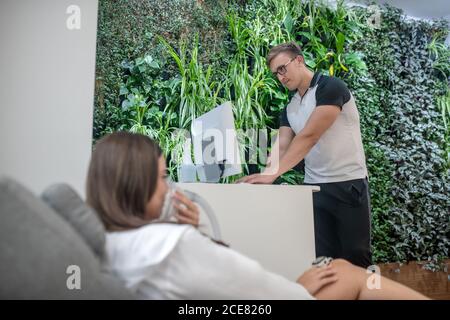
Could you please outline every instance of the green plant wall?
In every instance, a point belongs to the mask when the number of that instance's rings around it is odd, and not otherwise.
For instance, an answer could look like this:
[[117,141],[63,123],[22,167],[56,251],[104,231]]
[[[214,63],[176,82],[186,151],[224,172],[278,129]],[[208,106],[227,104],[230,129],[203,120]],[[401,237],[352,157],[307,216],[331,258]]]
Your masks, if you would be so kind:
[[[98,20],[95,99],[94,118],[94,140],[127,124],[129,114],[124,114],[120,108],[124,97],[120,91],[127,81],[130,75],[134,77],[132,65],[139,64],[141,69],[145,68],[147,56],[158,63],[159,73],[150,66],[147,70],[149,76],[157,76],[164,80],[173,78],[178,75],[177,66],[171,61],[166,64],[166,47],[158,40],[158,36],[162,37],[172,45],[178,46],[180,40],[188,41],[192,40],[194,34],[200,34],[200,42],[204,49],[200,48],[199,53],[199,60],[211,66],[222,65],[227,65],[228,53],[223,48],[229,47],[226,18],[226,9],[227,3],[223,1],[161,0],[101,0],[99,3]],[[136,77],[135,81],[144,81],[147,72],[141,72]]]
[[436,98],[444,94],[448,85],[449,69],[443,74],[436,69],[434,64],[437,58],[430,50],[429,45],[436,35],[444,35],[448,30],[447,25],[437,22],[432,24],[404,18],[400,10],[388,6],[382,10],[382,23],[378,29],[368,28],[364,29],[365,39],[351,45],[352,50],[358,50],[364,54],[368,72],[362,77],[357,77],[350,80],[359,104],[369,170],[373,209],[375,257],[377,261],[391,261],[393,256],[398,260],[431,260],[436,261],[448,255],[449,214],[448,209],[448,163],[446,156],[448,145],[448,130],[445,126],[440,107],[436,102]]
[[[179,128],[189,129],[192,119],[224,101],[232,100],[237,128],[278,128],[278,116],[293,94],[284,90],[271,75],[265,64],[265,57],[271,46],[288,41],[296,41],[302,46],[307,64],[311,69],[341,78],[347,83],[356,99],[361,117],[361,127],[369,172],[371,189],[373,253],[376,262],[419,260],[430,261],[429,267],[435,268],[440,260],[448,257],[449,239],[449,110],[449,48],[443,43],[449,28],[445,22],[427,22],[407,19],[400,10],[390,7],[379,7],[379,25],[371,24],[373,11],[360,7],[350,8],[340,0],[333,9],[317,1],[273,0],[226,1],[155,1],[119,0],[114,2],[100,1],[98,34],[94,140],[111,131],[126,130],[144,133],[158,140],[168,158],[170,174],[176,179],[177,160],[170,157],[171,151],[181,148],[182,138],[171,135]],[[276,183],[302,183],[302,170],[292,170],[279,178]],[[245,170],[250,173],[258,171],[259,165],[246,165]]]

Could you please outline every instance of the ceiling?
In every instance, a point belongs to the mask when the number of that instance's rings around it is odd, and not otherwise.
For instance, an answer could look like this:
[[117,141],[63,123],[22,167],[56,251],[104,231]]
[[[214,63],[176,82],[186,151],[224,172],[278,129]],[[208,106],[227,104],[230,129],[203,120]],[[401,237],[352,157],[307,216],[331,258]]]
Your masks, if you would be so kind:
[[[424,1],[416,0],[376,0],[373,2],[381,4],[388,3],[398,8],[403,9],[404,13],[410,16],[418,18],[432,19],[441,18],[445,18],[450,21],[450,0],[428,0]],[[351,2],[355,3],[368,4],[372,3],[372,1],[360,0],[353,0],[344,2]]]
[[[381,4],[387,3],[403,10],[404,13],[409,16],[414,18],[427,19],[438,19],[443,18],[450,22],[450,0],[382,0],[369,1],[365,0],[345,0],[346,3],[355,3],[369,5],[374,2]],[[446,40],[446,44],[450,44],[450,33]]]

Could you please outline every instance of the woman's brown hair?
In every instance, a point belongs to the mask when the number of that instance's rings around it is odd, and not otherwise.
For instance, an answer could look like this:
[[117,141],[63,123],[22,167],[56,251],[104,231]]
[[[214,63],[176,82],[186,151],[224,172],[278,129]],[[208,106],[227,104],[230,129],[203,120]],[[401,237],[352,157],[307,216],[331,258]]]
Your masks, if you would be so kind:
[[104,137],[97,142],[93,151],[87,177],[87,203],[95,209],[99,215],[107,230],[111,231],[131,229],[150,223],[145,218],[146,205],[154,193],[157,183],[159,169],[158,162],[161,155],[161,150],[157,144],[147,136],[125,132],[115,132]]

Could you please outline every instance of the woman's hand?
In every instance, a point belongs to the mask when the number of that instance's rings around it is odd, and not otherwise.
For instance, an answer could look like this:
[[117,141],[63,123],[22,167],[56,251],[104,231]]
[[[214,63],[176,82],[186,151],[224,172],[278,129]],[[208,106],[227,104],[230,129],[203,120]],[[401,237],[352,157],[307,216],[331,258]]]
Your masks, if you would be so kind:
[[188,198],[182,193],[177,190],[174,195],[174,206],[177,210],[177,214],[175,216],[180,224],[181,223],[190,224],[198,228],[199,222],[199,218],[200,214],[197,205]]
[[313,267],[304,272],[297,280],[297,283],[301,284],[302,286],[306,288],[309,293],[314,296],[317,293],[324,287],[337,281],[338,279],[336,273],[337,271],[333,268],[332,263],[325,267]]

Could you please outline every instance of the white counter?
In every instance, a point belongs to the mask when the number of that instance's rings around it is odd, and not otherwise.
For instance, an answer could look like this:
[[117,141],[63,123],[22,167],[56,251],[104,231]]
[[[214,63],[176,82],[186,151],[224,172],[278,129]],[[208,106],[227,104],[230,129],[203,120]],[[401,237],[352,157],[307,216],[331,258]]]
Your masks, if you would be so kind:
[[[234,249],[258,261],[267,269],[280,274],[291,280],[296,280],[299,275],[309,267],[315,255],[312,192],[321,190],[316,186],[261,185],[243,184],[217,184],[195,183],[179,183],[178,187],[200,194],[212,207],[219,221],[223,240]],[[202,214],[200,223],[206,223],[201,230],[205,231],[209,229],[206,217]]]

